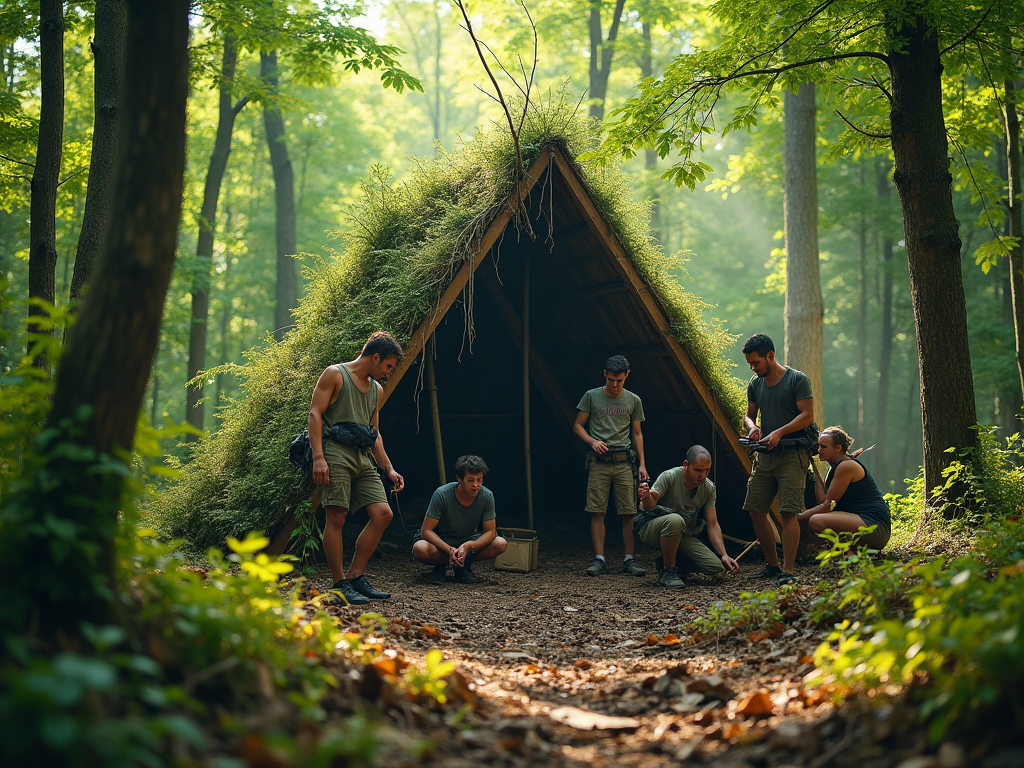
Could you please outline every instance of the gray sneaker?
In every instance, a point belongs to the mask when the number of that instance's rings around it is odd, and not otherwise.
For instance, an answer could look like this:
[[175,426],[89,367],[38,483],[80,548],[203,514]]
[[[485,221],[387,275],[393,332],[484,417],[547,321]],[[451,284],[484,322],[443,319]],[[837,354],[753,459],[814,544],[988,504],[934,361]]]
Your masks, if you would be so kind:
[[780,587],[789,584],[795,583],[796,579],[795,575],[784,571],[782,571],[775,581],[775,585]]
[[607,565],[605,561],[595,557],[590,564],[585,570],[585,574],[589,576],[595,576],[607,573],[608,569]]
[[661,574],[659,580],[662,586],[671,589],[679,589],[685,587],[685,582],[679,577],[677,568],[673,567],[669,567],[664,569]]
[[622,570],[626,574],[637,577],[642,577],[646,575],[646,571],[636,562],[635,558],[632,557],[624,561]]

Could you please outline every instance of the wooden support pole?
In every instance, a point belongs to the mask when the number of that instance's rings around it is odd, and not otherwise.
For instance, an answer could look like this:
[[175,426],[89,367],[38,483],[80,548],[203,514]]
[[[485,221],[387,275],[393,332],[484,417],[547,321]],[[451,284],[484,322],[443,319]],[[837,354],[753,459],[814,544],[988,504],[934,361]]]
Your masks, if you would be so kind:
[[531,435],[530,424],[530,252],[526,249],[524,256],[523,318],[522,322],[523,334],[522,352],[523,386],[523,403],[526,489],[527,501],[527,520],[529,529],[534,529],[534,511],[533,506],[532,483]]
[[434,353],[436,349],[436,336],[431,336],[432,343],[427,346],[424,351],[426,374],[432,420],[435,449],[440,485],[446,485],[446,472],[443,449],[441,426],[438,402],[434,363]]

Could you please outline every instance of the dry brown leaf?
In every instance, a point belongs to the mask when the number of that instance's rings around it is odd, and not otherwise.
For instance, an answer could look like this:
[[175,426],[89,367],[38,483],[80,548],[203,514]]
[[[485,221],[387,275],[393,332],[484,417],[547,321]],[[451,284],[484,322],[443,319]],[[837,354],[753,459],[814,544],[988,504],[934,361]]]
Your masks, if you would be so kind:
[[659,644],[661,641],[661,637],[655,634],[649,634],[645,639],[644,644],[648,646],[653,646]]
[[799,658],[798,663],[803,664],[813,663],[814,660],[812,656],[804,655]]
[[678,636],[674,634],[668,634],[663,636],[661,642],[666,645],[676,645],[680,643],[680,640]]
[[438,628],[428,624],[415,627],[416,632],[424,636],[437,638],[442,637],[442,634]]
[[759,691],[747,697],[741,702],[736,710],[737,714],[746,716],[761,717],[767,716],[772,714],[774,710],[773,704],[767,692]]
[[533,664],[527,664],[523,672],[527,675],[535,675],[540,672],[539,668]]
[[688,605],[684,605],[682,609],[688,611],[698,611],[697,607],[693,605],[687,604]]

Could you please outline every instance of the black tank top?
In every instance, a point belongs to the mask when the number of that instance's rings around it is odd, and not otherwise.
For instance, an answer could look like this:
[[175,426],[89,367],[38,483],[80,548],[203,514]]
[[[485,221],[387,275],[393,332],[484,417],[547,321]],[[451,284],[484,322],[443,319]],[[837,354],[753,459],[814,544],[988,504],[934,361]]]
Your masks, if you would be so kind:
[[[854,461],[864,469],[865,475],[861,480],[849,483],[841,498],[837,502],[837,511],[847,512],[860,515],[867,521],[864,512],[881,523],[884,519],[886,525],[890,525],[890,509],[875,481],[868,470],[858,459],[846,459]],[[825,485],[827,490],[831,483],[835,472],[835,467],[831,467],[828,472]]]

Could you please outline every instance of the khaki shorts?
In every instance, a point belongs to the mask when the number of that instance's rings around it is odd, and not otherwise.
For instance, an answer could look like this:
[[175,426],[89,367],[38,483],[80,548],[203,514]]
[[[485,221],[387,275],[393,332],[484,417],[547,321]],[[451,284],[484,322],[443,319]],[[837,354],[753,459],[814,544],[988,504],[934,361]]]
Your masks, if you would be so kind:
[[330,469],[329,482],[324,488],[321,501],[324,506],[337,506],[355,512],[372,503],[387,503],[387,496],[375,465],[367,452],[340,444],[332,440],[324,444],[324,456]]
[[588,476],[587,497],[585,511],[594,514],[603,514],[607,511],[610,493],[614,489],[615,504],[619,515],[635,515],[638,502],[632,466],[628,461],[609,463],[602,463],[591,460]]
[[799,514],[804,511],[804,495],[807,473],[810,462],[810,453],[804,449],[781,449],[777,448],[772,451],[755,455],[752,472],[748,482],[743,510],[767,513],[777,493],[779,497],[779,510],[784,513]]
[[[725,570],[720,558],[700,541],[696,537],[683,517],[676,513],[671,513],[651,519],[641,526],[637,532],[638,537],[648,546],[661,550],[661,538],[681,537],[677,553],[677,566],[681,572],[687,573],[694,572],[709,575],[718,575]],[[695,522],[696,515],[690,521]],[[697,521],[698,530],[701,522]]]

